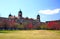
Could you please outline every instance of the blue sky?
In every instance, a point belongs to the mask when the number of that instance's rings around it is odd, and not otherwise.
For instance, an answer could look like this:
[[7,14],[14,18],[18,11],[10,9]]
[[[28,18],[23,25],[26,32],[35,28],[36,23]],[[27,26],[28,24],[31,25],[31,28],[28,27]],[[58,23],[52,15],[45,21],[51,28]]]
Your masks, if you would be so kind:
[[[27,17],[36,19],[36,16],[39,14],[42,22],[46,21],[55,20],[59,20],[60,18],[60,0],[0,0],[0,16],[3,17],[9,17],[7,16],[11,13],[13,15],[18,16],[18,11],[21,9],[23,13],[23,17]],[[42,9],[42,13],[41,11]],[[47,12],[48,12],[48,13],[47,14]]]

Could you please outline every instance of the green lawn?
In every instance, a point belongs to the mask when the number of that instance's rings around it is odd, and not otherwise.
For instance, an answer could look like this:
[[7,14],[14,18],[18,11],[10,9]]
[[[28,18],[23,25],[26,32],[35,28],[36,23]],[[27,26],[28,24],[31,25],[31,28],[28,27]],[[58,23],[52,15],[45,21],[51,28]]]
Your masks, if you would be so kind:
[[14,31],[16,30],[12,31],[6,31],[8,30],[4,31],[0,31],[0,39],[60,39],[60,30],[18,30]]

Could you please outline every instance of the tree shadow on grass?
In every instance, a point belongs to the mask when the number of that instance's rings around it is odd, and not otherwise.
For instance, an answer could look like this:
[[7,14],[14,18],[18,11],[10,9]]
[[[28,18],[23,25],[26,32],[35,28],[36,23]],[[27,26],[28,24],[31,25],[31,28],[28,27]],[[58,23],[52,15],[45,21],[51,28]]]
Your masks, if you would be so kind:
[[0,32],[1,33],[9,33],[7,32]]
[[0,33],[10,33],[12,31],[4,30],[0,30]]
[[8,33],[10,32],[4,31],[0,31],[0,33]]

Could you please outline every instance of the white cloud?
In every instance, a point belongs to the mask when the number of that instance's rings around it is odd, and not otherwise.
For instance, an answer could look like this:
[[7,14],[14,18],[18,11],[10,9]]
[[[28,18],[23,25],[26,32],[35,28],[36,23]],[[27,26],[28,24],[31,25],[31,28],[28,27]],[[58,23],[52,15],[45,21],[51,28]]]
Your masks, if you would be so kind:
[[44,10],[39,10],[38,13],[45,14],[50,14],[48,15],[52,14],[56,14],[60,12],[60,7],[59,9],[55,9],[51,10],[50,9]]

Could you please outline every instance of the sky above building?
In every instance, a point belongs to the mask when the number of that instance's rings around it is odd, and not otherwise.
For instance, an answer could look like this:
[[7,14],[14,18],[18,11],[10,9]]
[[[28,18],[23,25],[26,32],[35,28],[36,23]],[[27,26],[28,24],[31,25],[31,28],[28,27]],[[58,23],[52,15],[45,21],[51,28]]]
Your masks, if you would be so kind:
[[23,16],[23,17],[27,17],[36,19],[36,17],[39,13],[40,17],[40,18],[42,22],[47,21],[56,20],[60,20],[60,0],[0,0],[0,17],[9,17],[7,16],[11,13],[14,17],[14,15],[17,16],[18,16],[18,12],[21,8],[21,10],[23,13],[22,12]]

